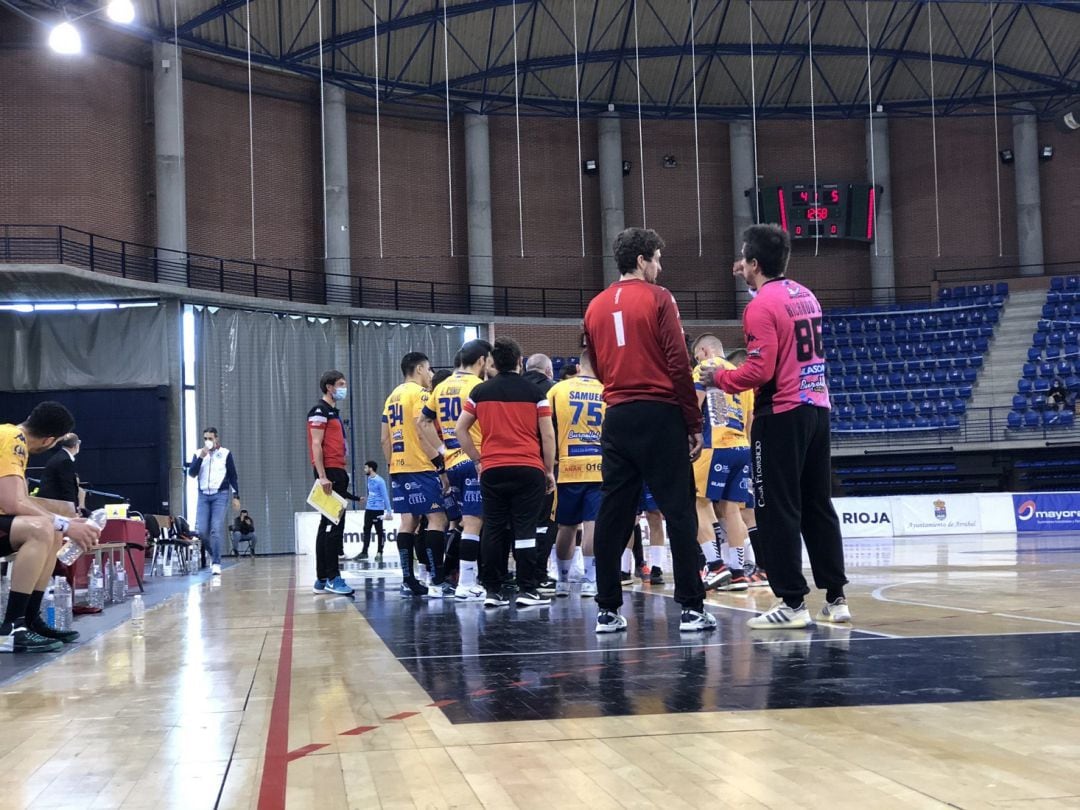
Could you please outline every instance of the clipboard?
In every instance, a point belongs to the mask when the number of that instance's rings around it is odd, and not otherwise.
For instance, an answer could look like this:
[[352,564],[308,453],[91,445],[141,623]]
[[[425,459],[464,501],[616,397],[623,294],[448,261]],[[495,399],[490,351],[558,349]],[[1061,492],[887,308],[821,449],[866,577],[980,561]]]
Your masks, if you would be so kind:
[[346,508],[347,502],[342,496],[335,492],[326,494],[316,480],[307,498],[307,503],[329,520],[336,525],[340,522]]

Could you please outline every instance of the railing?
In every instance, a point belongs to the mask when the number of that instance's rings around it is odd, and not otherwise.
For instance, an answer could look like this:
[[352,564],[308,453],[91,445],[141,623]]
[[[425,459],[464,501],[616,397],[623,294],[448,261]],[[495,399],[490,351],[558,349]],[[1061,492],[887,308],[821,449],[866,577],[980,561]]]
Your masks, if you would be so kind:
[[[1007,281],[1015,279],[1036,278],[1043,276],[1068,275],[1080,275],[1080,261],[1047,262],[1039,265],[999,265],[938,269],[933,272],[934,280],[942,286],[950,286],[995,281]],[[1035,271],[1030,276],[1024,270],[1029,268]]]
[[859,447],[873,448],[875,453],[887,448],[899,452],[914,449],[948,448],[966,444],[1009,443],[1041,441],[1051,445],[1080,443],[1080,431],[1071,425],[1053,424],[1027,428],[1009,428],[1008,421],[1009,407],[991,407],[987,408],[968,408],[955,428],[907,428],[879,430],[856,430],[840,429],[835,419],[832,425],[832,442],[834,449],[848,450]]
[[[398,310],[443,314],[554,318],[581,318],[591,298],[601,290],[594,288],[555,288],[542,286],[542,279],[534,286],[489,286],[356,275],[334,271],[336,259],[314,260],[328,269],[303,269],[175,251],[107,237],[64,226],[52,225],[0,225],[0,263],[64,264],[127,279],[180,286],[195,290],[322,305],[329,304],[371,309]],[[722,320],[738,318],[741,307],[730,291],[727,266],[718,263],[716,290],[674,290],[684,320]],[[823,307],[868,305],[880,296],[891,302],[930,301],[929,284],[877,291],[869,287],[837,289],[814,287]],[[419,258],[408,260],[418,266],[429,260]],[[667,256],[670,266],[677,266],[677,257]]]

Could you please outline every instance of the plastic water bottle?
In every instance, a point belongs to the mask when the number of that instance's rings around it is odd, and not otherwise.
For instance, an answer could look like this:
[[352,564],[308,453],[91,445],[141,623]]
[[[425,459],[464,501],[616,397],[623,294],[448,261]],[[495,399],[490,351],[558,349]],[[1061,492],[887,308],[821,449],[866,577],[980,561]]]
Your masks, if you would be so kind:
[[92,565],[89,573],[88,592],[88,601],[90,606],[96,608],[104,608],[104,591],[103,574],[102,569],[97,560],[95,559]]
[[137,636],[142,636],[144,631],[144,626],[145,608],[141,594],[136,594],[133,598],[131,605],[131,621],[133,634]]
[[3,616],[6,610],[10,589],[10,583],[6,575],[0,577],[0,616]]
[[[69,539],[65,538],[65,542],[61,548],[57,553],[57,558],[63,564],[67,566],[71,565],[83,554],[83,550]],[[88,520],[100,529],[104,529],[108,519],[104,509],[97,509],[92,512]]]
[[127,591],[126,566],[120,564],[116,568],[113,584],[113,597],[112,601],[115,603],[122,603],[126,601]]
[[57,621],[55,605],[55,597],[54,586],[50,585],[47,589],[44,597],[42,609],[42,617],[47,625],[53,629],[57,629]]
[[72,590],[65,577],[57,576],[55,580],[54,590],[55,594],[55,608],[57,620],[56,629],[66,631],[71,630],[73,622],[73,611]]
[[103,601],[105,605],[112,604],[113,600],[113,579],[112,560],[106,557],[102,570],[103,596]]

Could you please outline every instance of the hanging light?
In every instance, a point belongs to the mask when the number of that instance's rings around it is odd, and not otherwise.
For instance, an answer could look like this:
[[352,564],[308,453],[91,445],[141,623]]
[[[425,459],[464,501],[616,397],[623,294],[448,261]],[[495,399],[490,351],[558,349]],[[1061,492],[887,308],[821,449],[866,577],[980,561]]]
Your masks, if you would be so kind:
[[68,55],[79,54],[82,49],[81,37],[77,29],[68,20],[55,25],[50,32],[48,41],[51,48],[58,53]]
[[106,14],[112,21],[122,24],[129,24],[133,22],[135,17],[135,8],[130,0],[110,0],[106,8]]

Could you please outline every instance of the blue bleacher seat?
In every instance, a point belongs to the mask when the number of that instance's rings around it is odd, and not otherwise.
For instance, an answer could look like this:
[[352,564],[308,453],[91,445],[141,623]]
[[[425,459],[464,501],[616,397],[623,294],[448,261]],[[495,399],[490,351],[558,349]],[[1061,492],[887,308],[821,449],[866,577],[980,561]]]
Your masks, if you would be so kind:
[[1050,389],[1050,381],[1045,377],[1040,377],[1033,382],[1033,390],[1045,394]]
[[1028,400],[1026,396],[1019,394],[1013,395],[1012,405],[1015,410],[1022,411],[1027,408]]
[[1033,390],[1032,381],[1031,379],[1026,378],[1018,381],[1018,392],[1022,394],[1028,394]]
[[1023,418],[1025,428],[1026,427],[1038,427],[1040,420],[1038,412],[1032,410],[1024,413]]
[[1007,419],[1008,427],[1014,429],[1019,429],[1023,423],[1023,418],[1022,414],[1014,410],[1009,412]]
[[1054,291],[1060,291],[1065,288],[1064,277],[1056,276],[1051,278],[1050,289]]

